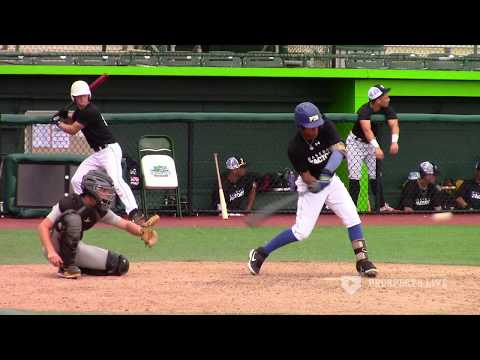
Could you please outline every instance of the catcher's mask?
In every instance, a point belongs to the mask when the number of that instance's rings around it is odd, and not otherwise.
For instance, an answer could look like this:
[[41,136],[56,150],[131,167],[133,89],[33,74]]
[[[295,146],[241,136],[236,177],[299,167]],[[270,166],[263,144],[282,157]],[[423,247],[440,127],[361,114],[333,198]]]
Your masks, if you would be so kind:
[[109,175],[102,171],[98,170],[91,170],[83,177],[81,185],[83,193],[90,195],[95,198],[98,209],[106,212],[111,206],[115,196],[115,192],[113,182]]

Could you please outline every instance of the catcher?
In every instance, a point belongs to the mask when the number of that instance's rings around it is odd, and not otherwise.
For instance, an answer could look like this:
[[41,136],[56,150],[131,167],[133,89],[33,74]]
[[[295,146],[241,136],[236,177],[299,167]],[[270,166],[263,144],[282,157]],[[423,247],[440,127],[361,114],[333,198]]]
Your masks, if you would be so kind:
[[128,272],[129,262],[126,257],[109,250],[86,244],[82,242],[83,232],[91,228],[99,221],[115,226],[141,238],[147,247],[152,247],[157,242],[158,236],[153,226],[159,219],[159,215],[154,215],[141,226],[130,221],[125,220],[115,214],[110,210],[115,194],[113,181],[105,172],[98,170],[92,170],[83,176],[81,184],[82,191],[81,195],[71,194],[59,201],[44,220],[38,225],[38,232],[43,248],[43,253],[51,264],[58,268],[58,275],[63,278],[74,279],[79,278],[83,274],[105,276],[110,275],[119,276]]

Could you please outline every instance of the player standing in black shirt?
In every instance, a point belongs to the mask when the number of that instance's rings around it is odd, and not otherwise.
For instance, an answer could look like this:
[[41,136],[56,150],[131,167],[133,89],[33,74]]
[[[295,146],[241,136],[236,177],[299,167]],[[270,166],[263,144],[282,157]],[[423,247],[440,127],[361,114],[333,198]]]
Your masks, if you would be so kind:
[[112,178],[116,192],[122,202],[125,206],[125,209],[131,220],[137,223],[142,224],[145,220],[143,216],[138,210],[138,206],[131,189],[122,177],[122,169],[121,165],[122,155],[122,149],[115,139],[102,115],[97,108],[91,101],[91,94],[89,86],[85,81],[75,81],[71,87],[71,97],[77,108],[70,118],[67,111],[61,111],[59,115],[70,123],[60,122],[56,125],[65,132],[71,135],[75,135],[78,131],[82,131],[89,145],[95,151],[81,163],[71,181],[74,192],[77,194],[81,193],[81,183],[83,176],[91,170],[101,169],[106,171],[108,175]]
[[296,135],[290,142],[288,148],[288,156],[295,170],[300,174],[296,181],[298,196],[296,222],[292,227],[279,234],[264,246],[250,251],[248,266],[251,275],[257,275],[263,263],[272,251],[290,243],[308,238],[313,230],[322,209],[325,204],[339,217],[348,230],[348,234],[356,259],[356,268],[361,276],[376,277],[377,269],[368,258],[366,244],[360,219],[355,206],[345,186],[335,172],[345,156],[345,145],[341,140],[334,124],[323,115],[315,105],[309,102],[305,102],[298,105],[295,109],[295,123],[298,129]]
[[456,195],[456,201],[458,208],[463,209],[480,209],[480,160],[476,162],[474,179],[465,181],[460,187]]
[[400,203],[400,209],[406,212],[421,211],[439,211],[442,209],[440,191],[436,184],[436,179],[439,173],[438,166],[426,160],[419,165],[420,178],[415,180],[409,180],[405,185],[402,192]]
[[392,132],[392,136],[390,150],[390,154],[395,155],[399,152],[398,142],[399,136],[399,128],[397,115],[393,108],[389,105],[390,99],[388,95],[389,89],[379,84],[370,88],[368,92],[369,102],[363,105],[357,112],[358,116],[353,128],[347,139],[347,157],[349,177],[350,180],[349,189],[350,194],[355,204],[357,204],[360,187],[360,183],[362,164],[364,161],[368,170],[369,185],[375,197],[379,196],[378,201],[380,212],[395,210],[385,202],[381,183],[381,179],[377,179],[377,160],[383,160],[384,154],[376,139],[377,133],[377,125],[371,121],[371,115],[376,114],[381,114],[385,115],[386,121]]

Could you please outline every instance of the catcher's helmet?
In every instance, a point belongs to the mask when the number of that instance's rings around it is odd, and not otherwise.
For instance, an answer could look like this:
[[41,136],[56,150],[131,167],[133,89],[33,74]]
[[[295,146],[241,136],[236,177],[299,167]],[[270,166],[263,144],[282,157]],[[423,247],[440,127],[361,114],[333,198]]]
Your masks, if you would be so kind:
[[98,208],[103,211],[107,211],[111,207],[113,200],[115,196],[115,192],[113,182],[109,175],[103,171],[97,170],[92,170],[83,176],[81,186],[83,193],[90,195],[96,199],[97,205]]
[[427,175],[433,175],[437,176],[439,173],[439,169],[437,165],[433,163],[428,161],[423,161],[425,162],[420,163],[419,168],[420,175],[422,178]]
[[303,102],[296,106],[294,115],[295,119],[295,123],[297,127],[308,128],[314,128],[319,127],[323,125],[325,121],[323,115],[319,110],[313,103],[307,102]]
[[72,101],[76,101],[74,99],[75,96],[85,95],[89,95],[89,98],[91,98],[91,93],[89,85],[84,81],[80,80],[74,82],[71,86],[71,90],[70,92]]

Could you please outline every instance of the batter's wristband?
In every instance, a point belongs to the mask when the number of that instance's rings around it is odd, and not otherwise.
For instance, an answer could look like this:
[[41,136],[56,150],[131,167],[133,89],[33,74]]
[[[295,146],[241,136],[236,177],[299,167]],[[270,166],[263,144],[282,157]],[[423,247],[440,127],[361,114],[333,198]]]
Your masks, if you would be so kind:
[[370,141],[370,145],[371,144],[376,148],[380,148],[380,146],[375,138],[374,138]]
[[392,134],[392,143],[398,143],[399,138],[399,134]]

